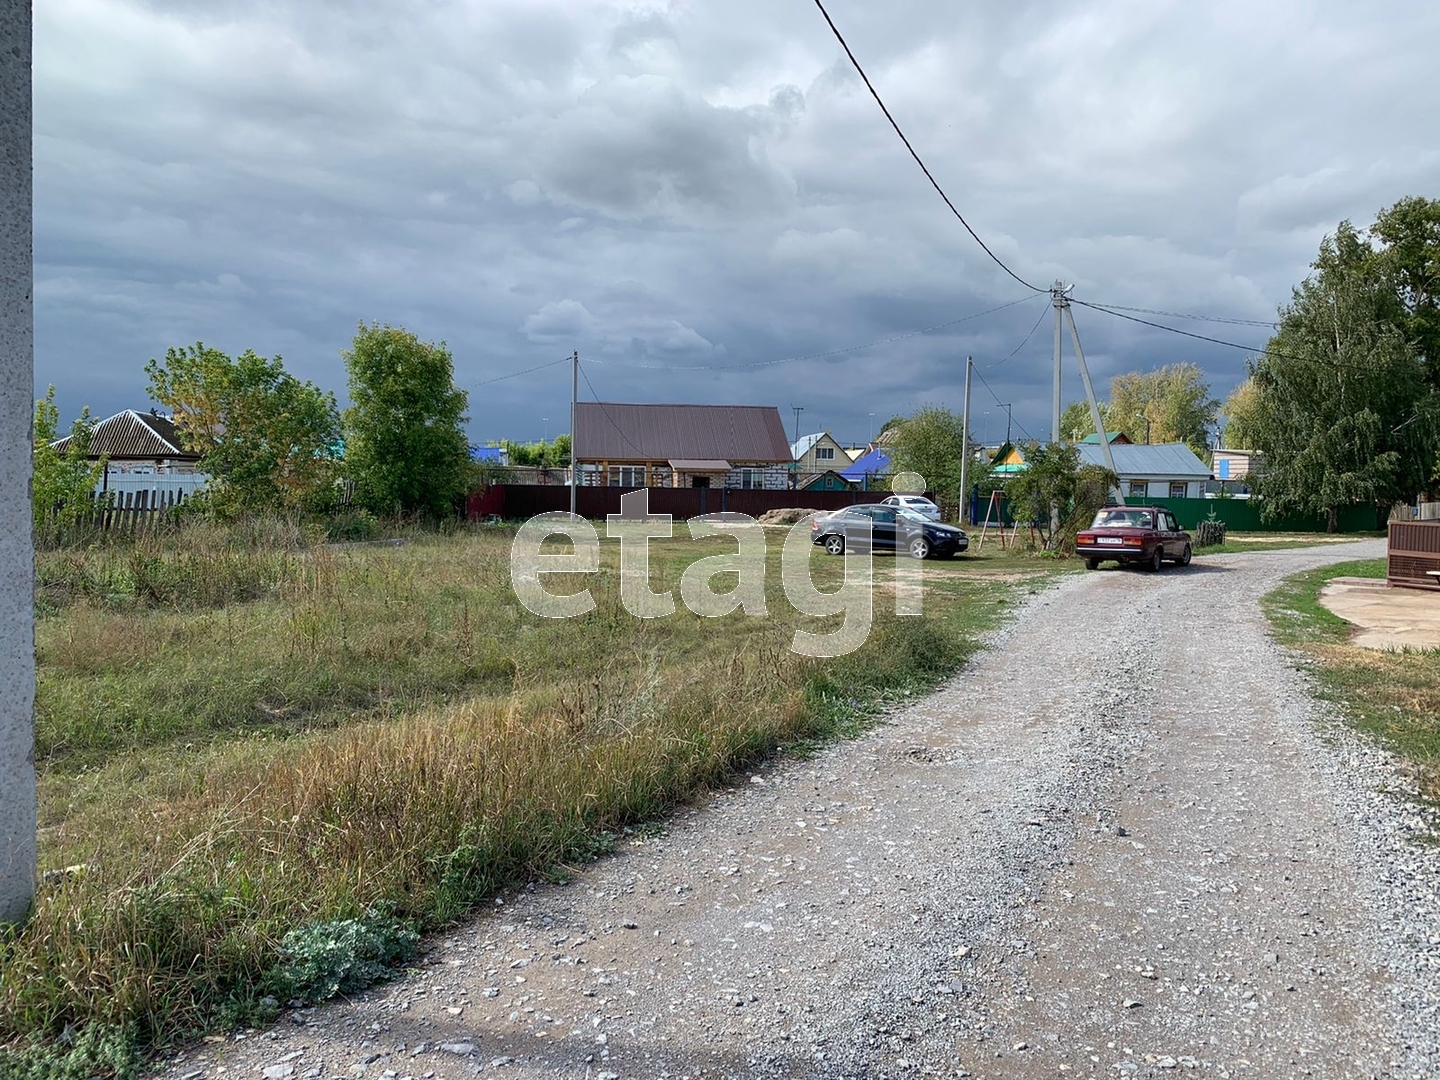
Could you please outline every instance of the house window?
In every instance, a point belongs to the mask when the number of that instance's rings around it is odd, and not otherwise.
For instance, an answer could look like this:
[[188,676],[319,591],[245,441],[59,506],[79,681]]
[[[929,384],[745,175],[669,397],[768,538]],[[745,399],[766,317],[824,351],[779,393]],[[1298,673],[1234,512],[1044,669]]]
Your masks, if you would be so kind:
[[645,468],[641,466],[612,466],[610,470],[610,486],[633,487],[645,487]]
[[1181,499],[1186,497],[1186,491],[1187,485],[1183,482],[1171,482],[1169,486],[1169,497],[1173,499]]
[[834,447],[817,447],[815,453],[815,457],[817,461],[834,461]]
[[744,489],[754,489],[763,487],[762,470],[749,468],[739,469],[739,486]]
[[1131,480],[1128,484],[1128,495],[1132,497],[1144,497],[1148,496],[1148,482],[1143,480]]

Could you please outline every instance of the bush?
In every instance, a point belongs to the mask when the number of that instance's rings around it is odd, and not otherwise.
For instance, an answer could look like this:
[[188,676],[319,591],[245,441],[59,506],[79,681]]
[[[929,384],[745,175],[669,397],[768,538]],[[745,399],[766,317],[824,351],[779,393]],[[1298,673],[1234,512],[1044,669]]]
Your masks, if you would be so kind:
[[360,542],[373,540],[379,538],[381,534],[380,521],[366,509],[352,509],[334,515],[328,523],[326,530],[327,539],[332,542]]
[[279,949],[281,959],[266,981],[270,989],[282,1001],[320,1002],[340,994],[350,994],[391,976],[394,966],[413,955],[420,937],[412,924],[396,919],[388,906],[378,905],[359,918],[325,920],[294,928],[283,937]]
[[1227,527],[1225,522],[1218,519],[1212,508],[1207,518],[1198,522],[1195,532],[1196,548],[1219,546],[1225,543]]

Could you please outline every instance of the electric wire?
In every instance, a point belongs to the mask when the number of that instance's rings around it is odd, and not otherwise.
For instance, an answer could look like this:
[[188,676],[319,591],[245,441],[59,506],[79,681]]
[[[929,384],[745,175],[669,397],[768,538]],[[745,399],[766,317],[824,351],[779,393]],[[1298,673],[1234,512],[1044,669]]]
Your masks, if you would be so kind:
[[[991,395],[998,407],[1005,408],[1007,404],[1001,400],[999,396],[985,379],[983,375],[977,370],[975,374],[982,384]],[[1007,421],[1022,433],[1028,441],[1036,441],[1019,421],[1014,420],[1012,412],[1007,414]]]
[[568,355],[562,359],[538,365],[480,381],[470,384],[475,387],[483,386],[502,381],[522,375],[556,366],[560,364],[570,362],[572,357]]
[[[1104,310],[1132,312],[1162,317],[1236,325],[1269,328],[1277,328],[1279,323],[1273,320],[1265,320],[1245,319],[1177,312],[1091,301],[1092,305]],[[1076,300],[1072,302],[1080,303],[1082,301]]]
[[1247,352],[1257,356],[1271,356],[1303,363],[1319,363],[1331,366],[1354,366],[1317,357],[1307,357],[1284,353],[1266,346],[1258,347],[1196,333],[1138,317],[1095,303],[1071,298],[1071,303],[1106,313],[1114,317],[1134,322],[1171,333]]
[[1034,324],[1019,344],[1008,354],[1002,359],[986,366],[992,369],[1005,363],[1021,351],[1044,320],[1049,309],[1042,311]]
[[616,431],[627,445],[636,452],[637,456],[643,459],[649,456],[629,439],[622,427],[615,421],[604,404],[599,397],[587,373],[583,364],[578,364],[579,371],[596,403],[600,408],[606,419]]
[[814,0],[817,7],[854,68],[886,118],[931,185],[969,234],[996,265],[1017,282],[1034,292],[1048,292],[1022,278],[994,253],[969,224],[932,174],[892,115],[829,14],[821,0]]

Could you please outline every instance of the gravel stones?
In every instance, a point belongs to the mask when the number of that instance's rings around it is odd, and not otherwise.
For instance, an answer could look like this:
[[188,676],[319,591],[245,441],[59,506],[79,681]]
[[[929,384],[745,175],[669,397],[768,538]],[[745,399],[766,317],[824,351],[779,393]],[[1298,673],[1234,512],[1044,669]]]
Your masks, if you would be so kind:
[[185,1053],[160,1075],[253,1076],[290,1050],[297,1068],[323,1067],[323,1076],[467,1077],[493,1072],[522,1077],[825,1077],[1160,1075],[1436,1075],[1440,1070],[1440,930],[1436,859],[1421,845],[1434,829],[1385,754],[1328,724],[1291,660],[1270,642],[1255,601],[1287,573],[1380,550],[1373,543],[1208,559],[1157,575],[1111,571],[1072,577],[1038,594],[954,682],[899,711],[868,737],[760,772],[675,817],[664,837],[634,840],[568,884],[520,890],[452,934],[432,941],[416,973],[237,1044]]

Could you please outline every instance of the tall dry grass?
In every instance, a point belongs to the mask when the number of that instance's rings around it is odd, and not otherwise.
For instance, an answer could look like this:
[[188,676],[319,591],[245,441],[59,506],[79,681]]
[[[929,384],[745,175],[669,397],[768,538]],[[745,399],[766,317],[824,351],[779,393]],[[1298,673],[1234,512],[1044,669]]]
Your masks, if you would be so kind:
[[[0,1068],[62,1076],[55,1046],[78,1033],[89,1047],[77,1068],[122,1071],[129,1054],[262,1011],[275,988],[282,941],[295,928],[364,917],[378,905],[419,929],[443,925],[494,891],[598,851],[606,834],[684,800],[777,747],[836,734],[892,694],[917,692],[953,671],[973,645],[964,623],[947,621],[944,606],[922,620],[879,616],[869,642],[852,656],[821,662],[800,659],[785,647],[797,619],[775,587],[774,618],[634,620],[619,604],[613,569],[589,579],[598,607],[580,620],[542,620],[522,611],[509,593],[505,538],[456,537],[394,549],[257,551],[258,560],[287,559],[271,593],[213,608],[139,601],[118,607],[76,594],[42,624],[42,696],[51,702],[45,733],[53,763],[42,778],[42,850],[46,868],[76,867],[43,886],[31,921],[0,938]],[[124,682],[139,714],[173,716],[166,726],[114,723],[125,712],[86,694]],[[251,719],[279,686],[296,712],[287,728],[258,731]],[[696,545],[659,552],[654,584],[674,583],[689,559],[718,550]],[[362,690],[355,703],[334,711],[329,696]],[[177,712],[188,704],[209,738]],[[322,688],[307,699],[307,678]]]

